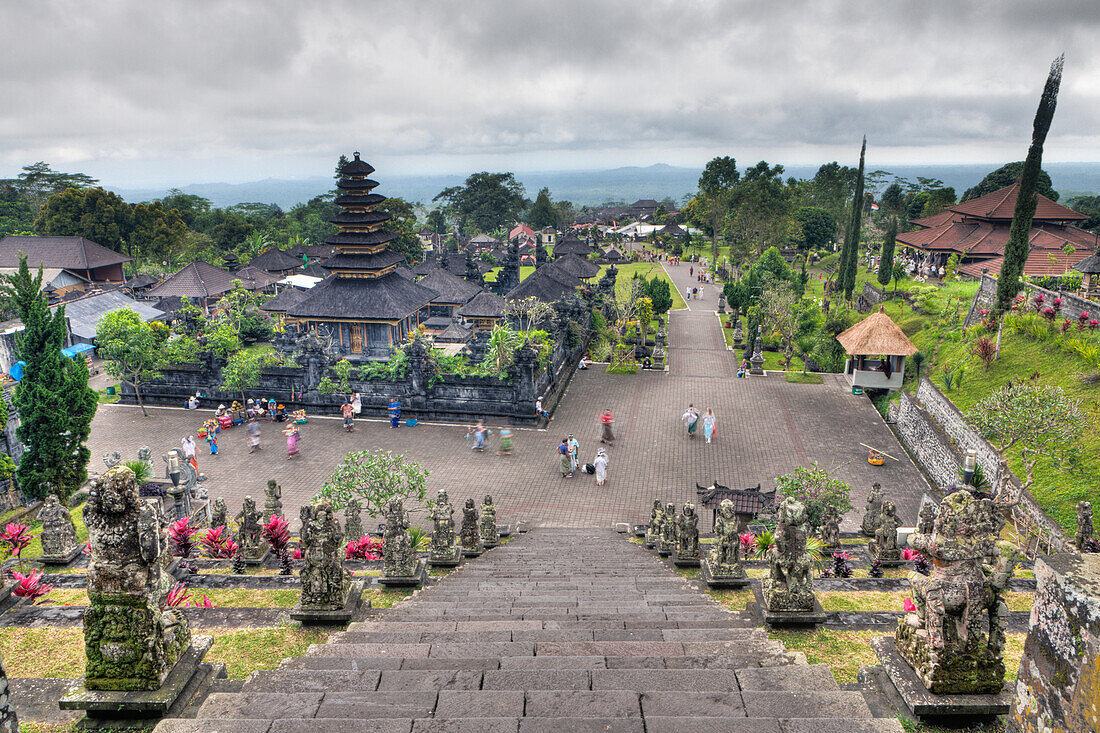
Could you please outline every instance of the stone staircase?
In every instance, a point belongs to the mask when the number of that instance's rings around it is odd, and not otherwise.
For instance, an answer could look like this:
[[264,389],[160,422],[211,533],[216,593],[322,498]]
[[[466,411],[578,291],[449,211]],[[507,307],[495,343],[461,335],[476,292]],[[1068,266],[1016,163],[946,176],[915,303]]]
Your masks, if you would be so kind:
[[213,693],[193,718],[161,721],[156,733],[421,733],[662,732],[753,733],[883,733],[903,730],[895,719],[874,718],[860,692],[841,690],[826,665],[808,665],[743,616],[721,607],[640,547],[604,530],[537,529],[485,554],[371,620],[356,624],[273,670],[252,673],[239,692]]

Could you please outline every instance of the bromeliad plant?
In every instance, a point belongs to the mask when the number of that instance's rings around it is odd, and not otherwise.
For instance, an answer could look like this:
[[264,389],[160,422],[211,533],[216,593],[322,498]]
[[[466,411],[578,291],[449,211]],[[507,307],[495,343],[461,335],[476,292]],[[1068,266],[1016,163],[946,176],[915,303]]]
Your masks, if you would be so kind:
[[281,574],[290,575],[290,564],[287,550],[290,540],[289,522],[284,516],[273,514],[269,522],[263,525],[262,537],[267,540],[277,558],[279,558],[282,565]]
[[345,549],[345,559],[374,560],[381,559],[384,546],[384,542],[373,538],[368,535],[363,535],[359,539],[348,542]]
[[203,551],[208,558],[215,559],[231,559],[237,553],[238,545],[228,533],[225,526],[221,526],[208,530],[201,539]]
[[184,559],[189,559],[194,551],[194,538],[199,529],[190,525],[190,517],[185,517],[172,523],[169,527],[168,534],[174,549],[173,554],[177,557]]
[[49,594],[54,588],[52,584],[40,582],[43,574],[41,570],[35,570],[26,576],[18,571],[12,570],[12,576],[17,583],[11,593],[17,597],[29,599],[31,605],[48,600],[44,597]]

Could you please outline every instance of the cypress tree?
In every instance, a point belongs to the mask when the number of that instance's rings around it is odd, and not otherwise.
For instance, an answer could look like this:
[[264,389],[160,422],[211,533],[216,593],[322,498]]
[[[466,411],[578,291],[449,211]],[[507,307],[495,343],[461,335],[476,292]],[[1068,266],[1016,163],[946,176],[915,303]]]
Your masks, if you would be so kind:
[[877,280],[884,289],[888,285],[893,275],[893,264],[897,230],[898,226],[896,217],[892,217],[888,226],[883,245],[878,271]]
[[69,432],[72,426],[69,412],[70,406],[64,403],[66,369],[61,352],[65,334],[64,307],[59,307],[52,315],[40,290],[43,276],[41,266],[36,276],[31,276],[25,257],[21,257],[18,272],[9,277],[4,289],[11,296],[24,327],[18,340],[19,358],[26,363],[23,376],[13,395],[13,403],[20,417],[20,423],[15,435],[26,446],[15,473],[21,489],[28,496],[42,498],[49,493],[56,493],[63,499],[79,487],[72,485],[74,456]]
[[866,136],[862,143],[858,173],[852,204],[850,223],[846,231],[839,264],[838,285],[843,291],[846,298],[850,298],[855,286],[857,268],[864,193],[864,168],[866,145]]
[[1041,171],[1043,146],[1054,115],[1064,62],[1064,53],[1052,63],[1034,120],[1032,141],[1020,176],[1018,193],[1008,239],[998,281],[997,296],[995,311],[998,315],[1007,311],[1020,288],[1020,277],[1028,256],[1030,230],[1037,205],[1037,184]]
[[91,453],[85,444],[90,434],[91,423],[98,406],[98,394],[88,386],[89,376],[87,365],[82,356],[74,358],[64,358],[65,370],[60,402],[65,406],[65,414],[68,419],[68,429],[63,436],[65,440],[64,454],[67,458],[63,479],[66,494],[76,490],[87,480],[87,467]]

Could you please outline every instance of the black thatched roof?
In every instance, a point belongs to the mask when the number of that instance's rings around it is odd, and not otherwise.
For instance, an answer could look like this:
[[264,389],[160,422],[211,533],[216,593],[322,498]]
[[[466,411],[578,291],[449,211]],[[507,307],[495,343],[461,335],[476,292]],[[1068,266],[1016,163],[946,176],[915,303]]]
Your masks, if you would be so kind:
[[270,272],[285,273],[300,268],[303,262],[282,250],[272,247],[263,252],[250,261],[249,266]]
[[413,272],[408,267],[402,266],[398,266],[394,271],[395,273],[408,280],[413,280],[414,276]]
[[140,289],[154,285],[158,282],[158,279],[150,275],[142,273],[134,276],[125,283],[125,287],[133,289]]
[[384,230],[367,233],[341,232],[325,239],[325,244],[330,245],[337,248],[349,246],[364,246],[385,244],[397,238],[397,234]]
[[280,312],[285,313],[292,308],[305,301],[309,295],[309,291],[301,290],[295,287],[287,287],[274,297],[260,305],[260,310],[271,312]]
[[166,279],[148,292],[149,297],[184,296],[192,298],[206,298],[219,296],[233,288],[233,282],[236,278],[235,274],[201,260],[196,260]]
[[400,320],[416,312],[428,304],[435,296],[435,292],[408,280],[395,273],[390,273],[380,278],[350,278],[334,277],[320,283],[309,290],[307,300],[287,311],[292,317],[325,319],[332,318],[374,320]]
[[403,255],[386,250],[376,253],[337,253],[319,265],[328,270],[376,270],[404,263],[405,259]]
[[249,265],[235,272],[234,276],[242,281],[242,285],[245,289],[253,291],[263,289],[282,279],[283,274],[274,274],[265,270]]
[[495,294],[486,291],[482,291],[467,303],[456,310],[457,314],[466,318],[498,318],[504,315],[506,303],[504,299]]
[[591,254],[593,250],[588,244],[579,239],[569,239],[567,240],[562,240],[553,246],[553,254],[557,258],[570,254],[585,258]]
[[418,284],[436,292],[437,296],[431,300],[435,303],[456,304],[463,305],[484,290],[480,286],[452,274],[448,271],[437,267],[431,270]]
[[443,331],[433,337],[434,341],[441,343],[468,343],[472,337],[472,327],[463,325],[452,321]]
[[[341,193],[335,197],[333,203],[339,206],[366,206],[375,205],[386,200],[386,197],[376,194],[363,191]],[[371,180],[370,183],[376,183]]]
[[358,212],[350,211],[342,211],[332,217],[327,221],[337,224],[354,224],[367,225],[387,221],[392,218],[390,214],[386,212],[374,211]]
[[546,303],[554,303],[574,293],[579,284],[577,279],[560,270],[545,266],[538,269],[505,295],[505,300],[516,300],[528,297],[535,297]]
[[759,484],[755,487],[744,489],[733,489],[716,483],[714,487],[702,487],[697,484],[697,489],[701,495],[700,503],[704,506],[717,509],[722,500],[728,499],[733,501],[735,513],[755,515],[768,510],[773,506],[776,493],[774,489],[769,492],[762,492]]
[[614,261],[619,261],[625,259],[624,255],[618,250],[614,247],[612,247],[603,253],[603,258],[607,260]]
[[575,277],[582,279],[586,279],[594,277],[600,273],[600,267],[587,260],[581,258],[574,254],[567,254],[558,258],[553,262],[546,266],[559,269]]
[[359,151],[357,151],[353,153],[353,159],[344,165],[341,169],[341,176],[366,176],[376,171],[369,163],[361,160]]
[[[360,179],[342,179],[337,181],[336,187],[342,190],[348,191],[354,194],[358,194],[368,192],[378,186],[379,182],[369,179],[362,178]],[[383,201],[385,197],[379,196]]]
[[34,236],[10,235],[0,239],[0,267],[19,267],[19,256],[22,252],[27,258],[28,266],[32,269],[36,267],[70,269],[80,271],[129,262],[132,258],[124,256],[83,237],[71,236]]
[[1075,264],[1072,269],[1085,274],[1096,274],[1100,273],[1100,255],[1095,253]]

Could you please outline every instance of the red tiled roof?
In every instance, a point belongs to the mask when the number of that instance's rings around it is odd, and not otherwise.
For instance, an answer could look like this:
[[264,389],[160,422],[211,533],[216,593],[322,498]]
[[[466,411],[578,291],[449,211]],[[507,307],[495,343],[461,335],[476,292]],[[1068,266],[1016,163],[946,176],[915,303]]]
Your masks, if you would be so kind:
[[[1090,256],[1093,251],[1091,247],[1072,243],[1042,230],[1038,231],[1033,230],[1028,258],[1024,265],[1023,274],[1029,277],[1056,276],[1065,275],[1078,263]],[[1004,259],[1004,255],[960,266],[958,273],[979,279],[983,270],[994,276],[998,276]],[[1074,244],[1074,250],[1068,254],[1063,248],[1067,243]]]
[[946,210],[941,213],[918,219],[911,220],[910,223],[924,228],[935,227],[950,221],[955,214],[950,210]]
[[[1019,182],[975,199],[949,207],[950,211],[967,216],[992,220],[1012,220],[1019,189]],[[1057,203],[1040,194],[1037,197],[1037,206],[1034,220],[1048,222],[1085,220],[1089,217]]]

